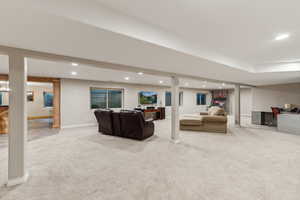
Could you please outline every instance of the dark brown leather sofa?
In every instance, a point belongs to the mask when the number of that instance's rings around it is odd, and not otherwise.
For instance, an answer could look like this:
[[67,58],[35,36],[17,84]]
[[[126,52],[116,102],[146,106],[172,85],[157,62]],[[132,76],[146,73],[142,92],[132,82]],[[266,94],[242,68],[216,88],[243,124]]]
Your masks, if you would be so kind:
[[154,133],[154,124],[152,120],[145,120],[142,112],[138,111],[128,111],[114,112],[110,110],[103,110],[101,109],[94,112],[98,123],[99,132],[103,133],[103,134],[122,137],[140,140],[142,140],[152,136]]

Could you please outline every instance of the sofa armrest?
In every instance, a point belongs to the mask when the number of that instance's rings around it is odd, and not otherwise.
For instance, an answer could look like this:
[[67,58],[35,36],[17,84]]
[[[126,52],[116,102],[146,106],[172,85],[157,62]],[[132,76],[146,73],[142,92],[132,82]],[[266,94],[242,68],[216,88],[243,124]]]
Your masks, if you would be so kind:
[[208,112],[200,112],[200,115],[208,115]]
[[153,122],[155,120],[151,118],[148,119],[144,121],[147,122]]
[[155,126],[154,125],[153,121],[151,121],[147,120],[146,122],[145,120],[145,125],[143,129],[143,134],[141,139],[145,139],[153,135],[154,133]]
[[150,124],[150,126],[155,123],[152,121],[154,121],[151,117],[150,119],[145,120],[145,126],[149,126]]

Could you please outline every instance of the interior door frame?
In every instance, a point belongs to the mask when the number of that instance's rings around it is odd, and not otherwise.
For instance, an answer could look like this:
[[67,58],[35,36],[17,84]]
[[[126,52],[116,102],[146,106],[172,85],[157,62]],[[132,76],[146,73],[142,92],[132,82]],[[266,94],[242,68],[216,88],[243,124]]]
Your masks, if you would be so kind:
[[[28,82],[35,82],[52,83],[53,87],[53,116],[52,114],[53,119],[53,123],[52,128],[61,128],[61,100],[60,102],[61,96],[61,79],[59,78],[44,77],[28,76]],[[0,81],[8,81],[8,75],[6,74],[0,74]]]

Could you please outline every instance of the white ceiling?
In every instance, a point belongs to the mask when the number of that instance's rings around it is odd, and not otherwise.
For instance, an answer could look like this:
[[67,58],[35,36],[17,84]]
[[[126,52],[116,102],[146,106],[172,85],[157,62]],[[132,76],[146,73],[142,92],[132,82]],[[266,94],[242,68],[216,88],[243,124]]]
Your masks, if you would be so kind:
[[[300,82],[300,38],[298,34],[300,28],[299,13],[297,9],[300,5],[300,1],[292,0],[287,1],[259,0],[248,1],[244,0],[228,0],[224,1],[212,0],[166,0],[162,1],[156,0],[149,1],[143,0],[46,0],[42,1],[34,0],[7,0],[2,2],[0,9],[0,45],[5,45],[85,58],[135,66],[143,68],[167,71],[213,79],[257,85],[296,82]],[[276,34],[289,32],[291,36],[287,41],[273,41]]]
[[[200,49],[222,55],[242,63],[246,63],[251,68],[260,68],[267,64],[276,64],[283,61],[289,61],[294,62],[295,58],[299,63],[300,36],[298,35],[300,30],[300,15],[299,11],[300,2],[297,0],[281,1],[267,0],[228,0],[224,1],[216,0],[163,0],[142,1],[140,0],[96,0],[99,2],[127,15],[133,16],[146,22],[155,25],[178,35],[186,40],[198,45]],[[285,42],[274,41],[274,38],[278,33],[291,33],[291,38]],[[298,69],[300,71],[300,64]]]

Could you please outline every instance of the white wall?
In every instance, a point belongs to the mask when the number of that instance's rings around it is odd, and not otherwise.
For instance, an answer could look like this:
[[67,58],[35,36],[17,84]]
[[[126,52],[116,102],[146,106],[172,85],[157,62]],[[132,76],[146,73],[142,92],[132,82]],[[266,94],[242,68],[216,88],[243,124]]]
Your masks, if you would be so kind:
[[[198,113],[203,112],[207,110],[208,105],[210,105],[212,96],[210,92],[201,90],[187,89],[181,89],[182,92],[183,90],[183,104],[179,109],[180,114],[185,114]],[[201,105],[197,106],[196,103],[197,103],[196,94],[198,93],[205,93],[207,94],[206,101],[207,105]]]
[[274,107],[283,107],[285,103],[286,104],[289,104],[300,105],[300,84],[285,84],[283,85],[279,85],[265,86],[253,88],[253,94],[252,99],[253,97],[253,102],[252,107],[253,111],[271,111],[271,106]]
[[[44,92],[53,92],[52,86],[51,84],[37,83],[33,84],[35,85],[31,85],[27,86],[27,91],[33,91],[34,97],[34,101],[29,101],[27,102],[28,110],[28,115],[29,117],[48,116],[52,114],[52,108],[48,108],[44,107],[43,91]],[[8,92],[3,92],[2,95],[2,105],[9,105],[9,97]]]
[[[253,88],[241,88],[241,116],[251,116],[251,111],[262,111],[271,112],[271,107],[282,107],[286,104],[292,104],[300,106],[300,83],[294,84],[273,85],[269,86],[261,86]],[[230,110],[230,114],[234,113],[234,90],[229,91]]]
[[[248,117],[250,117],[251,116],[252,108],[253,91],[252,88],[241,88],[240,92],[241,98],[241,116]],[[230,90],[229,93],[229,112],[232,116],[234,114],[235,106],[234,107],[235,103],[234,90]]]
[[29,117],[48,116],[52,114],[52,108],[48,108],[44,107],[43,91],[44,92],[53,92],[52,86],[44,85],[38,86],[34,85],[36,86],[28,86],[27,89],[29,91],[33,91],[34,93],[34,101],[30,102],[32,101],[27,102],[28,110],[28,115]]
[[[90,125],[97,123],[94,116],[94,110],[90,109],[90,87],[115,88],[120,88],[124,89],[124,104],[123,102],[124,109],[132,109],[138,106],[138,93],[141,91],[152,91],[158,93],[158,105],[162,104],[163,107],[165,103],[165,92],[170,90],[170,88],[162,87],[150,86],[146,86],[127,84],[120,84],[104,82],[91,81],[68,79],[61,79],[61,119],[63,128],[68,127]],[[204,111],[206,110],[206,106],[196,106],[196,92],[203,92],[208,93],[207,98],[207,103],[210,104],[211,98],[211,94],[207,91],[196,90],[190,89],[184,89],[183,98],[183,104],[180,108],[180,113],[194,113]],[[166,107],[166,113],[167,117],[170,116],[170,107]]]

